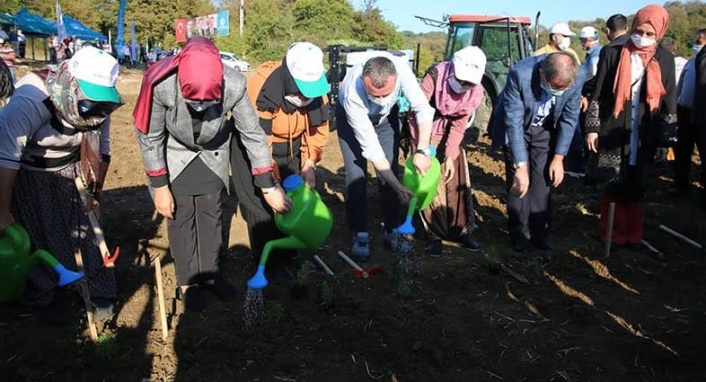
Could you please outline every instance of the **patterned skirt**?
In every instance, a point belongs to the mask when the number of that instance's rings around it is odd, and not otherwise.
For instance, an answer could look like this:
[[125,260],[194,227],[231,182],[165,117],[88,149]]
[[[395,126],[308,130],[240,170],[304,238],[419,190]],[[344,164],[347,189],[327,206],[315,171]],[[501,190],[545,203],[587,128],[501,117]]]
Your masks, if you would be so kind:
[[421,217],[430,240],[441,239],[453,241],[458,241],[465,235],[471,233],[475,227],[474,210],[469,170],[465,152],[462,148],[459,155],[454,162],[454,174],[448,183],[444,182],[443,175],[446,165],[442,161],[442,178],[439,183],[437,194],[428,208],[421,212]]
[[[22,170],[18,172],[14,187],[11,210],[16,221],[26,229],[29,234],[33,249],[45,249],[68,269],[76,270],[75,252],[80,248],[91,297],[112,299],[116,297],[116,283],[113,271],[103,267],[102,257],[87,215],[82,205],[75,183],[79,165],[75,163],[58,172],[41,172]],[[52,301],[58,277],[50,268],[40,264],[31,274],[23,300],[26,304],[36,306],[46,305]]]

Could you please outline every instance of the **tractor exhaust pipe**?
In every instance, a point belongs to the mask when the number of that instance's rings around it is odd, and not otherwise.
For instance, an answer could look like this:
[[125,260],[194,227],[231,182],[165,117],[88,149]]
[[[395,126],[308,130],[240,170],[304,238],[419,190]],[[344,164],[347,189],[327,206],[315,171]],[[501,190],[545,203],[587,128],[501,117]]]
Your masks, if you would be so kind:
[[538,47],[539,31],[539,20],[541,13],[541,11],[538,11],[535,18],[535,37],[533,49],[536,51]]

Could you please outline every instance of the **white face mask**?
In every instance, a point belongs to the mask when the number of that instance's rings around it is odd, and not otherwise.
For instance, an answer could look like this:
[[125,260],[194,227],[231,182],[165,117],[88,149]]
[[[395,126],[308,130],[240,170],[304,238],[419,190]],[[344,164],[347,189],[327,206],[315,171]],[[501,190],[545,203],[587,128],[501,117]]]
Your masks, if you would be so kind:
[[552,88],[546,80],[545,80],[540,83],[540,85],[544,91],[545,90],[548,94],[549,94],[554,97],[560,97],[564,94],[566,90],[557,90]]
[[452,91],[459,94],[464,93],[472,89],[473,85],[463,85],[457,80],[455,76],[450,76],[447,81]]
[[562,50],[569,48],[571,41],[569,37],[563,37],[563,39],[558,45],[559,49]]
[[694,53],[698,53],[701,49],[703,46],[704,45],[694,44],[692,47],[692,49]]
[[373,96],[368,93],[367,96],[370,102],[379,106],[384,107],[392,102],[394,95],[392,94],[389,95],[384,97],[377,97]]
[[307,98],[304,101],[300,96],[296,95],[285,95],[284,99],[288,102],[294,106],[298,108],[305,107],[312,103],[314,99]]
[[639,48],[646,48],[651,46],[655,44],[656,40],[652,38],[646,37],[641,36],[636,34],[632,34],[631,36],[631,40],[636,47]]

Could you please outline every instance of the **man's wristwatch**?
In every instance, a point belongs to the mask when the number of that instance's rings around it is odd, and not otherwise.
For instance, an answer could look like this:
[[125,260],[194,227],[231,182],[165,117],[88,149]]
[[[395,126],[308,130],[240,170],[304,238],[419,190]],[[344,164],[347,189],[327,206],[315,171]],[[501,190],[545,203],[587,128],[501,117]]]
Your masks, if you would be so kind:
[[517,162],[519,163],[514,163],[513,166],[514,169],[518,169],[526,165],[528,163],[526,162]]
[[429,157],[430,155],[431,157],[431,151],[430,147],[427,147],[423,149],[417,149],[415,152],[415,154],[421,154]]

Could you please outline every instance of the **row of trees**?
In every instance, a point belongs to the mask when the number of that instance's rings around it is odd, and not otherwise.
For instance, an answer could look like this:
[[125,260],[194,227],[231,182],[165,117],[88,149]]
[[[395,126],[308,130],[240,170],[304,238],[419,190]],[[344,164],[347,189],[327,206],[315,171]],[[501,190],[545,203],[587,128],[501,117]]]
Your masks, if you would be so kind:
[[[238,34],[240,0],[128,0],[125,17],[126,22],[135,21],[137,41],[143,42],[148,38],[152,44],[160,43],[167,47],[175,46],[174,19],[210,14],[222,9],[230,9],[231,35],[217,38],[216,42],[222,50],[232,51],[256,61],[280,58],[290,44],[295,41],[307,40],[322,46],[337,43],[352,45],[385,45],[391,48],[402,48],[405,44],[404,38],[391,23],[385,20],[377,5],[377,0],[364,0],[361,9],[355,9],[349,0],[246,0],[244,12],[245,31],[242,37]],[[88,26],[105,33],[112,31],[115,38],[119,0],[60,0],[63,12],[80,20]],[[3,0],[0,6],[0,12],[14,13],[24,7],[50,20],[55,20],[54,1],[40,0]],[[127,25],[125,40],[129,40]]]
[[[161,43],[167,48],[175,45],[174,20],[213,13],[221,9],[230,9],[231,35],[216,38],[216,42],[222,50],[235,52],[254,62],[281,58],[291,42],[308,40],[322,47],[333,44],[356,45],[385,45],[393,49],[420,47],[420,62],[419,67],[423,70],[433,62],[442,59],[446,36],[446,31],[418,34],[408,31],[401,32],[383,17],[376,0],[362,0],[360,9],[356,9],[350,0],[245,0],[244,37],[238,34],[240,0],[128,0],[125,20],[135,22],[138,41],[143,42],[148,38],[151,44]],[[699,1],[670,1],[664,5],[670,15],[668,36],[677,40],[680,54],[688,56],[695,30],[706,27],[706,4]],[[116,31],[118,0],[60,0],[63,11],[101,32]],[[0,12],[14,13],[22,7],[26,7],[48,19],[55,19],[54,1],[44,0],[3,0],[0,4]],[[599,18],[592,21],[569,21],[571,28],[575,31],[588,24],[602,30],[605,26],[605,19]],[[540,26],[540,46],[546,43],[547,35],[545,27]],[[571,46],[580,53],[581,49],[576,38]],[[637,10],[626,10],[625,14],[630,14]]]

